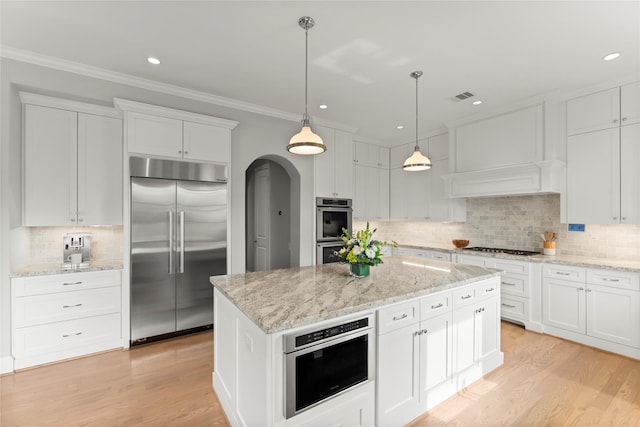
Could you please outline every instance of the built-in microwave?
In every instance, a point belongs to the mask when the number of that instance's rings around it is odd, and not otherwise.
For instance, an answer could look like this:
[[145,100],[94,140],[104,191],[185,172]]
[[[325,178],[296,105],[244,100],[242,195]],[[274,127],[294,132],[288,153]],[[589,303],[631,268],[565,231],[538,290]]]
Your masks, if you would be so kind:
[[363,383],[374,380],[375,374],[375,338],[373,332],[374,314],[368,314],[355,318],[299,331],[284,336],[285,380],[285,417],[289,418],[301,412],[311,408],[339,394],[343,393]]
[[316,221],[317,225],[316,230],[316,241],[319,242],[340,240],[343,233],[343,229],[347,229],[350,233],[352,228],[352,199],[316,198]]

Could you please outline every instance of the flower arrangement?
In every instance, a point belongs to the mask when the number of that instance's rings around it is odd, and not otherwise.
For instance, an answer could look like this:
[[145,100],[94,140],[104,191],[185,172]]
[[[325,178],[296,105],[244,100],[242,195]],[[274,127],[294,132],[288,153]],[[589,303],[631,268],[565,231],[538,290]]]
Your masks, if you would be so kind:
[[371,230],[368,221],[365,229],[357,231],[352,235],[347,230],[343,228],[343,234],[341,238],[346,245],[336,252],[343,262],[351,264],[359,264],[373,266],[382,263],[381,254],[382,245],[388,245],[397,246],[396,241],[390,242],[374,240],[373,235],[377,229]]

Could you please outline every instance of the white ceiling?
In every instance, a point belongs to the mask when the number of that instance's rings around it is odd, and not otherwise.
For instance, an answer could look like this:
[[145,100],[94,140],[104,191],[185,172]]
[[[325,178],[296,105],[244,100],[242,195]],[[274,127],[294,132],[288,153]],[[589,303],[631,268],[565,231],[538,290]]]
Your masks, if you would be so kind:
[[[309,32],[309,111],[313,119],[342,123],[358,128],[357,134],[390,146],[415,138],[415,82],[408,74],[421,69],[425,75],[419,80],[420,134],[440,128],[446,122],[542,94],[574,90],[607,81],[613,81],[640,74],[640,1],[314,1],[1,1],[1,42],[4,51],[19,49],[238,100],[302,116],[304,109],[304,31],[297,24],[299,16],[312,16],[317,23]],[[473,92],[484,104],[472,107],[470,100],[455,103],[450,98],[463,91]],[[619,59],[605,63],[601,58],[612,51],[623,52]],[[148,56],[160,57],[162,65],[154,67],[145,61]],[[327,111],[317,108],[322,103],[329,105]]]

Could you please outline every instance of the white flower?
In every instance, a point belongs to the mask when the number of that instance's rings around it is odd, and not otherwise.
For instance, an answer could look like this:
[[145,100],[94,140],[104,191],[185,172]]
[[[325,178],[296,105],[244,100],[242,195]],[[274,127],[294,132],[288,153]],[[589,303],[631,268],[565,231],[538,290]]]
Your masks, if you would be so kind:
[[346,247],[344,247],[339,250],[339,254],[344,254],[346,251],[347,253],[347,251]]
[[365,254],[368,258],[372,259],[375,257],[376,251],[371,247],[370,247],[365,250]]
[[352,253],[357,256],[358,255],[362,252],[362,248],[360,246],[356,245],[352,248]]

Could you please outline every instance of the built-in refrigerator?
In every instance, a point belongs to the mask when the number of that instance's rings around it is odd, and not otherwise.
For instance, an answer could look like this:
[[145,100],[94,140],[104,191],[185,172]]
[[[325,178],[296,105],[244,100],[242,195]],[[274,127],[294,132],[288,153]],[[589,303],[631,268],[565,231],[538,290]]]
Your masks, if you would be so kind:
[[130,161],[131,261],[131,304],[130,309],[131,343],[134,344],[209,327],[213,324],[213,289],[208,277],[227,273],[227,205],[226,166],[132,157]]

